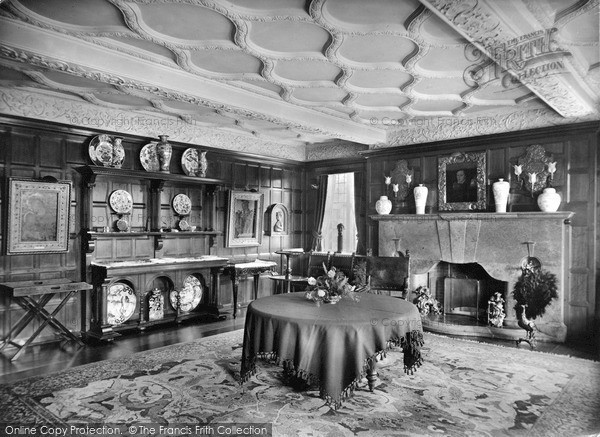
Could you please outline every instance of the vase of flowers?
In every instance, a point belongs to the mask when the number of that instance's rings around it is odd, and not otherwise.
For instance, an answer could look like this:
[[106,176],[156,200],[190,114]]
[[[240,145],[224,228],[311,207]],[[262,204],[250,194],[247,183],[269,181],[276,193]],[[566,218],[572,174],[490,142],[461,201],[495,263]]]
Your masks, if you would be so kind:
[[323,270],[324,274],[315,278],[311,276],[308,280],[308,286],[306,290],[306,298],[315,302],[319,306],[323,303],[327,303],[334,304],[338,302],[343,298],[347,298],[355,301],[359,301],[359,294],[355,292],[356,286],[349,284],[348,279],[342,271],[332,267],[329,270],[323,263]]

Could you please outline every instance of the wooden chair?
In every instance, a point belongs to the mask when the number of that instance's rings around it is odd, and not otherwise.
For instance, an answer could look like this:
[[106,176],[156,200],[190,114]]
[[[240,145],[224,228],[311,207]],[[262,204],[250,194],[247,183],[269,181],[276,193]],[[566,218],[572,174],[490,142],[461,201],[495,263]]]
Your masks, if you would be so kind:
[[331,260],[331,267],[334,267],[338,270],[342,271],[351,282],[353,275],[353,269],[354,265],[355,253],[350,254],[334,253]]
[[325,264],[326,268],[330,269],[332,265],[332,252],[321,252],[311,251],[309,254],[309,258],[307,270],[307,277],[315,277],[315,278],[324,274],[323,269],[323,264]]
[[408,250],[406,254],[399,253],[398,257],[385,257],[371,256],[367,257],[367,278],[371,293],[384,294],[409,300],[410,298],[410,255]]

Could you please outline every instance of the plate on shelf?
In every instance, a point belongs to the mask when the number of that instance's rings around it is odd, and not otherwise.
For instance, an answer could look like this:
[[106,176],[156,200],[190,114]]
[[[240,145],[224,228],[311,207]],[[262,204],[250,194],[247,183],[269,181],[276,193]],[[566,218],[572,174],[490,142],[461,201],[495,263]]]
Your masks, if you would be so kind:
[[107,324],[114,325],[125,323],[134,314],[137,303],[137,298],[132,288],[123,283],[115,283],[108,288],[106,299],[106,305]]
[[121,232],[127,232],[129,229],[129,224],[125,219],[121,218],[116,222],[116,228]]
[[111,193],[109,199],[109,203],[111,207],[116,213],[121,214],[126,214],[131,212],[133,206],[133,202],[131,194],[124,190],[116,190]]
[[192,206],[190,198],[184,194],[178,194],[173,198],[172,202],[172,206],[175,212],[180,215],[186,215],[190,214]]
[[170,300],[172,307],[180,312],[187,312],[191,311],[197,307],[201,301],[203,293],[202,286],[199,279],[192,275],[190,275],[185,278],[183,285],[183,289],[181,291],[173,290],[170,294]]
[[182,219],[178,222],[178,226],[180,230],[185,232],[191,230],[191,227],[187,220],[183,219]]
[[110,136],[105,134],[101,134],[93,138],[90,143],[88,151],[91,159],[94,164],[100,166],[113,167],[113,158],[114,152],[112,140]]
[[184,152],[182,156],[181,163],[184,173],[189,176],[196,176],[199,168],[198,153],[197,149],[191,148],[187,148]]
[[154,142],[148,144],[143,147],[140,153],[140,161],[144,169],[149,172],[158,172],[160,168],[158,157],[156,153],[156,143]]

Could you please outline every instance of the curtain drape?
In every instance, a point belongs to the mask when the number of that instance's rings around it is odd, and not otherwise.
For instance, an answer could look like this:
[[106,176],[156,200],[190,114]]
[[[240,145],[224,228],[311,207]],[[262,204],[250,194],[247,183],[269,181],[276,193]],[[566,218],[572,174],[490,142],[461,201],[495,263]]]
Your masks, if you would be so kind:
[[326,200],[328,185],[328,175],[321,175],[319,178],[319,186],[317,191],[317,195],[315,213],[313,231],[313,239],[311,247],[313,251],[322,251],[322,230],[325,211]]
[[364,191],[365,187],[364,182],[364,172],[355,172],[354,177],[355,217],[358,241],[357,242],[356,253],[361,254],[366,254],[366,226],[365,203],[365,198]]

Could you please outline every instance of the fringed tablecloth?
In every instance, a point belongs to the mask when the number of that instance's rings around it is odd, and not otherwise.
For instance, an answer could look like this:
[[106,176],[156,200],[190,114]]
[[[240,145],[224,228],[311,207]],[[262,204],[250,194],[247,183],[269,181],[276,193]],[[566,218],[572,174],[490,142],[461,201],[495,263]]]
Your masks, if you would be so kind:
[[271,296],[255,300],[249,305],[246,318],[240,381],[245,382],[256,372],[256,358],[272,358],[282,365],[287,374],[301,379],[306,382],[319,384],[321,397],[336,408],[340,406],[344,398],[350,396],[360,381],[377,360],[385,355],[389,349],[399,346],[404,354],[404,371],[411,374],[422,362],[420,350],[423,343],[421,317],[415,305],[402,299],[365,293],[361,295],[360,303],[344,298],[336,304],[323,304],[317,308],[315,303],[306,299],[304,292]]

